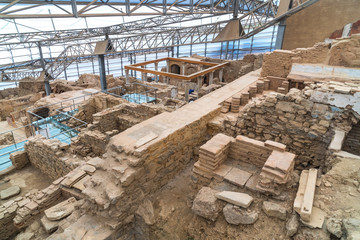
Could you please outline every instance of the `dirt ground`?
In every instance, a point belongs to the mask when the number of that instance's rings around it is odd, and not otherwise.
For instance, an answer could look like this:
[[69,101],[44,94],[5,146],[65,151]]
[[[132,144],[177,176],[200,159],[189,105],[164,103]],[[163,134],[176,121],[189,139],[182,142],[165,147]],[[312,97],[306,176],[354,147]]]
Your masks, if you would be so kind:
[[8,188],[15,185],[20,186],[21,190],[20,194],[8,199],[4,200],[0,200],[0,205],[8,201],[16,198],[20,196],[24,196],[27,193],[31,191],[36,191],[45,188],[51,184],[52,180],[44,174],[30,164],[29,164],[22,169],[17,170],[5,176],[0,178],[0,191]]
[[[199,189],[194,178],[192,171],[193,162],[187,168],[167,185],[153,198],[155,217],[156,223],[147,229],[149,238],[161,240],[169,239],[176,240],[217,240],[222,239],[253,240],[264,239],[262,240],[285,239],[285,227],[286,221],[268,217],[261,209],[263,200],[268,200],[267,197],[244,189],[238,188],[231,184],[224,182],[214,182],[210,184],[211,188],[221,191],[225,190],[245,192],[254,197],[254,201],[249,209],[252,210],[257,210],[259,214],[259,218],[254,225],[232,225],[227,223],[221,211],[217,220],[213,222],[207,220],[194,214],[191,209],[193,200]],[[294,188],[286,194],[286,199],[294,198],[296,192]],[[290,213],[292,210],[290,202],[279,201],[280,204],[286,206]]]

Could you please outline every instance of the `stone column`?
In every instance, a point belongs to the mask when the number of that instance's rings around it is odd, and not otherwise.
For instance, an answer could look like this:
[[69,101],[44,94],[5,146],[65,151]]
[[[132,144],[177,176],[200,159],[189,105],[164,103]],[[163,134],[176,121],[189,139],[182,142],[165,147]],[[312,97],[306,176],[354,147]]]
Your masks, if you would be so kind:
[[[144,76],[145,78],[145,73],[143,72],[141,72],[141,79],[143,83],[145,81]],[[144,69],[144,66],[141,66],[142,69]]]

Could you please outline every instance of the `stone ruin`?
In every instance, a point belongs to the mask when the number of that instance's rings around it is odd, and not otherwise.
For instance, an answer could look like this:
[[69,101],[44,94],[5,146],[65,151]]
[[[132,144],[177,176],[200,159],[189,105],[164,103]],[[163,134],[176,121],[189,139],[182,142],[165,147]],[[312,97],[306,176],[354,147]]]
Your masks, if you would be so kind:
[[[168,98],[169,90],[163,83],[146,83],[164,86],[160,104],[134,104],[103,94],[94,96],[82,104],[76,117],[89,123],[70,144],[37,136],[26,143],[24,149],[11,155],[14,168],[20,170],[30,165],[38,169],[52,181],[48,187],[23,193],[16,187],[0,193],[5,200],[0,207],[0,238],[33,239],[274,239],[357,239],[360,233],[359,175],[360,167],[358,153],[360,144],[357,138],[360,115],[359,100],[360,86],[356,80],[345,77],[340,81],[332,76],[320,78],[305,72],[300,75],[294,70],[315,63],[338,70],[336,65],[349,66],[348,57],[356,60],[357,36],[353,35],[349,40],[338,40],[334,44],[320,43],[309,49],[297,49],[293,51],[276,51],[264,55],[263,69],[251,72],[214,90],[207,89],[207,94],[190,104]],[[237,71],[252,71],[260,59],[249,55],[240,67],[233,67]],[[59,93],[72,88],[58,81],[56,88]],[[88,86],[92,84],[89,76],[82,79],[81,83]],[[354,52],[355,57],[345,52]],[[6,138],[6,144],[12,139]]]

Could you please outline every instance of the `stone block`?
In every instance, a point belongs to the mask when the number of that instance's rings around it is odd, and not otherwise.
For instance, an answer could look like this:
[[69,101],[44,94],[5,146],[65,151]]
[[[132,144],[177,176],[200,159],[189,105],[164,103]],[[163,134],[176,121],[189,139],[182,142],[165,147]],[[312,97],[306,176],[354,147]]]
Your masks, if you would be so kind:
[[17,151],[15,152],[10,154],[10,159],[12,163],[15,168],[20,169],[24,167],[29,161],[26,151]]
[[347,240],[355,240],[360,239],[360,219],[356,218],[345,218],[347,219],[343,219],[343,225],[344,233],[346,234]]
[[253,198],[249,195],[245,193],[236,192],[228,191],[224,191],[216,194],[216,196],[217,198],[227,202],[244,208],[248,208],[253,201]]
[[266,140],[264,144],[267,147],[273,150],[278,150],[276,151],[284,152],[286,149],[286,145],[276,142],[270,140]]
[[12,186],[8,188],[4,190],[3,189],[0,193],[0,197],[2,201],[3,200],[10,198],[19,194],[21,190],[19,186]]
[[41,221],[41,223],[47,233],[50,234],[57,230],[57,229],[59,225],[59,221],[53,221],[49,220],[46,216],[43,216],[40,221]]
[[305,190],[303,202],[300,212],[300,216],[302,220],[306,221],[310,221],[313,205],[314,198],[316,185],[317,175],[317,169],[309,169],[309,172]]
[[282,220],[286,220],[286,208],[278,204],[266,201],[264,201],[263,204],[262,209],[264,210],[265,214],[271,217],[275,217],[280,219]]
[[323,226],[323,225],[325,218],[325,212],[320,209],[316,207],[313,207],[311,213],[311,214],[308,221],[304,221],[302,218],[300,219],[303,224],[311,228],[320,228],[320,230]]
[[75,198],[73,197],[70,198],[44,211],[44,212],[47,218],[52,221],[60,220],[66,217],[72,213],[74,209],[75,203],[77,202]]
[[227,165],[223,164],[221,165],[213,172],[215,176],[221,180],[222,180],[227,173],[232,169],[232,166]]
[[237,168],[232,168],[224,177],[225,180],[235,185],[242,187],[244,187],[249,178],[250,178],[252,174],[250,173]]
[[194,213],[205,218],[209,220],[214,221],[218,218],[218,214],[221,210],[220,205],[217,201],[218,201],[215,195],[218,192],[208,187],[203,187],[198,193],[195,198],[193,203],[192,210]]
[[339,130],[335,130],[335,133],[330,144],[328,148],[329,150],[336,151],[336,152],[341,151],[342,146],[345,138],[345,131]]
[[250,212],[240,208],[231,204],[228,204],[224,207],[223,212],[226,221],[231,224],[236,225],[242,224],[244,225],[248,225],[253,224],[257,221],[258,217],[258,213],[254,211]]
[[97,169],[93,166],[88,164],[84,165],[81,167],[81,170],[85,171],[87,173],[92,175],[96,170]]

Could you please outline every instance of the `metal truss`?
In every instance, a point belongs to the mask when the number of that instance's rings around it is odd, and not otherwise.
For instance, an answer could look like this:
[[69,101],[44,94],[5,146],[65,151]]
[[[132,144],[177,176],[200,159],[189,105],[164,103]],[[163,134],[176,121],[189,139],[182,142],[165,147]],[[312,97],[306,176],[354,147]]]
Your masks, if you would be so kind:
[[[53,0],[2,0],[2,3],[7,4],[0,9],[0,18],[12,19],[23,18],[51,18],[82,17],[95,17],[118,16],[133,16],[156,15],[186,14],[207,13],[211,14],[218,13],[224,13],[232,11],[234,0],[161,0],[103,0],[63,0],[59,1]],[[57,8],[56,9],[60,12],[55,14],[28,14],[26,10],[35,9],[45,5],[50,5]],[[261,2],[261,0],[239,0],[245,3],[252,1],[257,1]]]
[[[155,50],[165,48],[172,48],[178,46],[207,43],[213,42],[218,33],[225,27],[228,21],[224,21],[197,26],[175,28],[171,28],[164,30],[150,32],[135,34],[118,38],[109,38],[112,45],[113,54],[117,54],[134,53],[138,51]],[[252,36],[270,26],[274,25],[282,19],[291,15],[318,1],[319,0],[309,0],[296,6],[280,16],[276,16],[277,12],[277,1],[273,0],[261,1],[254,1],[248,0],[247,3],[253,5],[246,5],[248,9],[247,13],[243,14],[238,20],[242,22],[243,31],[239,38],[247,38]],[[55,79],[68,66],[75,61],[84,61],[88,58],[94,58],[93,54],[96,42],[91,39],[86,42],[83,41],[79,44],[69,46],[55,59],[48,65],[44,74],[46,80]]]
[[22,33],[0,34],[0,45],[12,45],[35,42],[39,42],[40,40],[43,46],[56,43],[71,42],[75,40],[80,40],[109,35],[137,34],[141,33],[145,34],[151,31],[153,32],[160,29],[164,29],[164,26],[177,23],[198,20],[215,16],[224,15],[222,14],[215,15],[213,14],[177,14],[173,15],[158,16],[130,22],[105,27],[84,29],[62,30],[52,31],[34,32]]

